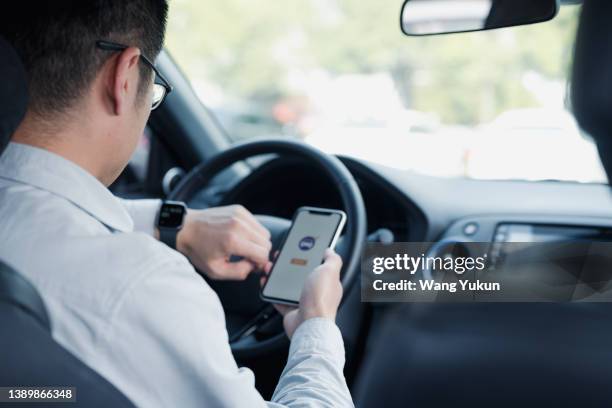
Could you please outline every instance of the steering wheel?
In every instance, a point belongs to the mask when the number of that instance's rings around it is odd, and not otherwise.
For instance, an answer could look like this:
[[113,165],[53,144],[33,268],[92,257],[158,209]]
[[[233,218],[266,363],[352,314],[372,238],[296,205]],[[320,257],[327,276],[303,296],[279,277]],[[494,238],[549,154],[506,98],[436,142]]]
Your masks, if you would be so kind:
[[[174,200],[188,202],[198,195],[216,175],[235,163],[254,156],[267,154],[304,159],[314,167],[322,171],[338,190],[347,219],[345,230],[335,249],[344,261],[341,273],[341,281],[345,294],[357,278],[361,253],[366,237],[366,213],[361,193],[353,177],[340,160],[301,142],[283,139],[261,139],[237,144],[197,166],[186,175],[167,198]],[[275,325],[274,333],[263,339],[257,336],[258,329],[265,327],[275,314],[273,307],[267,307],[257,313],[239,330],[230,337],[230,345],[235,356],[248,358],[276,351],[287,345],[287,339],[282,329],[282,325]],[[271,232],[274,252],[281,241],[282,237],[289,229],[291,223],[288,219],[265,215],[256,215],[257,219]],[[226,320],[229,315],[226,310]],[[232,283],[233,286],[241,283]]]

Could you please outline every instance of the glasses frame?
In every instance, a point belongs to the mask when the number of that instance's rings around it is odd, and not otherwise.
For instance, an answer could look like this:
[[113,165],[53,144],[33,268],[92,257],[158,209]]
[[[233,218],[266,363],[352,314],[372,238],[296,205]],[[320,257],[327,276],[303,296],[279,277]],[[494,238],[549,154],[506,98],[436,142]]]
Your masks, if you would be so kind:
[[[159,71],[155,66],[153,62],[141,53],[140,57],[145,64],[151,68],[155,75],[161,82],[160,84],[154,83],[155,84],[163,86],[165,90],[165,92],[163,96],[157,105],[153,105],[150,110],[152,111],[158,108],[164,101],[167,95],[172,92],[173,88],[169,82]],[[109,51],[122,51],[130,47],[125,45],[104,40],[97,40],[96,43],[96,47],[102,50]]]

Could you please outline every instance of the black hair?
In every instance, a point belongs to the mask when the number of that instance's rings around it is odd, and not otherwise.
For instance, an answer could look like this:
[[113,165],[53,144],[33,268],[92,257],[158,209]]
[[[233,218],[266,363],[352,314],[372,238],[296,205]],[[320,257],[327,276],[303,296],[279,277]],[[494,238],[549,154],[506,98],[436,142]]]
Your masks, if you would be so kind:
[[[106,40],[140,48],[142,54],[152,60],[158,55],[163,46],[168,8],[167,0],[67,0],[41,1],[19,0],[3,11],[0,20],[0,31],[12,44],[21,58],[27,74],[29,95],[29,109],[38,114],[60,113],[73,106],[89,87],[102,66],[114,53],[96,48],[96,40]],[[141,77],[139,88],[141,94],[150,86],[150,70],[141,62],[140,67]]]

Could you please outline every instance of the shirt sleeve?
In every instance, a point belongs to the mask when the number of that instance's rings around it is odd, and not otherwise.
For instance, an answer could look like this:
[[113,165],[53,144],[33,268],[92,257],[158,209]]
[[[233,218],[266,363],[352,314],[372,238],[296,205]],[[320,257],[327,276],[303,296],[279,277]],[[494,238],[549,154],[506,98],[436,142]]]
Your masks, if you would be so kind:
[[134,231],[146,233],[147,235],[154,236],[154,232],[156,225],[156,220],[159,209],[161,205],[161,200],[155,199],[143,199],[135,200],[119,199],[122,204],[133,220],[134,226]]
[[297,329],[291,347],[287,366],[280,380],[273,402],[266,402],[255,388],[254,374],[248,369],[238,367],[230,349],[222,306],[216,294],[185,261],[172,265],[166,265],[133,286],[119,306],[100,345],[100,352],[107,356],[109,363],[104,374],[138,406],[170,406],[193,407],[213,406],[226,407],[332,406],[336,407],[353,406],[342,374],[344,352],[340,333],[333,322],[322,319],[308,320]]
[[353,407],[352,399],[344,376],[343,369],[345,361],[345,352],[342,337],[339,329],[332,320],[323,318],[314,318],[306,321],[299,326],[295,332],[290,347],[288,361],[271,400],[287,407],[300,406]]

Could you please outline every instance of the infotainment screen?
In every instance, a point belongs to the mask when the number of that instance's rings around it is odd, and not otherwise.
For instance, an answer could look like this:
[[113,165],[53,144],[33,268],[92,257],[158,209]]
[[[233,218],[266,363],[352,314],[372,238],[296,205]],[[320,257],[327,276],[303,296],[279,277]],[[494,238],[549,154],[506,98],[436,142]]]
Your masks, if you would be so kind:
[[589,300],[598,301],[609,298],[612,293],[612,228],[594,227],[517,224],[500,224],[496,230],[489,254],[492,270],[498,272],[497,279],[505,281],[506,296],[513,288],[518,296],[531,299],[564,300]]
[[577,241],[604,242],[612,242],[612,229],[593,227],[558,226],[554,225],[533,224],[500,224],[497,229],[494,238],[494,242],[535,243],[554,242]]
[[565,243],[570,244],[574,252],[579,248],[582,250],[588,250],[587,244],[598,242],[612,242],[612,229],[597,227],[567,226],[536,224],[513,224],[507,223],[498,225],[496,230],[489,255],[492,265],[498,265],[516,253],[524,254],[524,250],[530,248],[537,248],[533,244],[544,244]]

